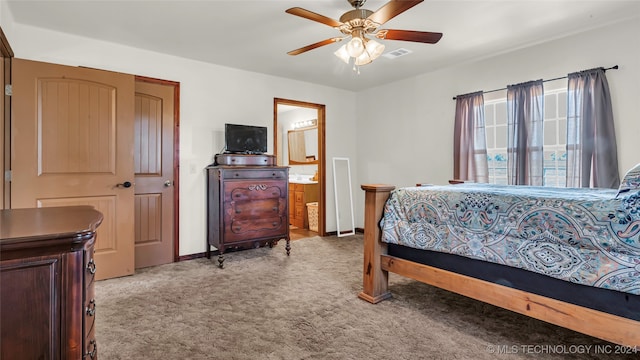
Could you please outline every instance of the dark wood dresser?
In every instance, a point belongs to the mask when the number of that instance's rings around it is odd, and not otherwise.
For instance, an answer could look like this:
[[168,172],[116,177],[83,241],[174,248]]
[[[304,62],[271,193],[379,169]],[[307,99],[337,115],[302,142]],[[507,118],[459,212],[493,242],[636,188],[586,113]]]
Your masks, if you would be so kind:
[[219,267],[223,267],[225,249],[232,248],[244,249],[268,244],[273,247],[280,239],[285,239],[287,256],[290,250],[288,200],[288,167],[274,166],[231,166],[215,165],[207,167],[207,177],[208,199],[207,203],[208,225],[206,256],[210,258],[212,245],[219,251],[218,259]]
[[73,206],[30,209],[0,210],[0,318],[1,326],[0,359],[97,359],[97,347],[94,331],[96,305],[94,297],[94,276],[96,268],[93,255],[96,230],[104,217],[91,206]]

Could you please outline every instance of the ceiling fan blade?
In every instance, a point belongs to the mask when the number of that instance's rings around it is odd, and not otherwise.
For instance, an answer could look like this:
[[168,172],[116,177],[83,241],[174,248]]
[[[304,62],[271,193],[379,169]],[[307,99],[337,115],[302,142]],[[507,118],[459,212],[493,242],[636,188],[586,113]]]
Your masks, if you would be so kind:
[[341,37],[335,37],[333,38],[328,39],[312,44],[308,45],[304,47],[294,50],[288,52],[287,54],[292,55],[297,55],[317,48],[323,46],[331,44],[337,42],[341,41],[344,39]]
[[294,15],[298,16],[327,25],[333,27],[338,27],[343,24],[338,21],[325,16],[310,11],[299,7],[296,7],[285,10],[287,11],[284,12]]
[[398,40],[416,42],[434,44],[438,42],[441,38],[443,34],[442,33],[432,32],[412,31],[408,30],[400,30],[384,29],[386,30],[381,30],[376,33],[375,36],[380,39],[393,40]]
[[391,0],[373,13],[367,18],[376,23],[381,25],[398,15],[416,5],[424,1],[425,0]]

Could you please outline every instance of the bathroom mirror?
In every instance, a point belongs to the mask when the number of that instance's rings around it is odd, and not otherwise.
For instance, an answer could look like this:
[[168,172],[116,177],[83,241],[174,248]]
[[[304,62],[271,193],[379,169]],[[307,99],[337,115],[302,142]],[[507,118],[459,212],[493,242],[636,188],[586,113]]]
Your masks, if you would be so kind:
[[335,200],[336,212],[337,234],[338,237],[351,235],[355,235],[355,227],[351,186],[351,178],[349,160],[348,158],[333,158],[333,168],[334,182]]
[[317,126],[291,130],[288,131],[288,157],[290,165],[313,164],[318,164],[318,131]]

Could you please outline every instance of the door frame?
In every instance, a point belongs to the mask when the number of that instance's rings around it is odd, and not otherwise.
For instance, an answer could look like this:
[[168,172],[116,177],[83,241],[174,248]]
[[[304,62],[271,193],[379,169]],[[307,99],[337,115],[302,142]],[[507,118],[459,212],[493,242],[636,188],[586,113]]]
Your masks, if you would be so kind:
[[[318,145],[318,180],[320,191],[318,205],[318,232],[320,236],[327,236],[325,219],[326,215],[326,168],[325,123],[325,116],[326,110],[326,105],[281,98],[274,98],[274,103],[273,107],[274,115],[273,127],[274,139],[274,155],[277,159],[278,150],[281,144],[278,132],[278,105],[285,105],[308,108],[317,109]],[[285,166],[288,164],[281,164]]]
[[4,107],[3,120],[0,124],[0,145],[3,155],[0,159],[0,167],[3,171],[0,175],[0,191],[2,196],[0,196],[0,209],[10,209],[10,181],[5,181],[5,174],[10,171],[11,147],[11,97],[5,93],[5,84],[11,84],[11,59],[15,56],[4,33],[0,26],[0,52],[4,73],[0,75],[3,77],[2,95],[2,99]]
[[174,256],[173,255],[174,262],[180,261],[179,250],[179,169],[180,171],[179,162],[179,154],[180,102],[180,83],[175,81],[166,80],[136,75],[135,78],[135,82],[144,82],[174,87],[174,107],[173,142],[174,149],[173,154],[173,205],[174,207],[173,226]]

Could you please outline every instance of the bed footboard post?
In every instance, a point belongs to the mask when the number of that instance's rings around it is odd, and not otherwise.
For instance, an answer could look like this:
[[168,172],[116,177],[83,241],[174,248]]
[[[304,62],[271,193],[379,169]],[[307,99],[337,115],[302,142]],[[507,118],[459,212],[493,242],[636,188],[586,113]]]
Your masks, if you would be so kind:
[[388,291],[388,272],[381,269],[381,260],[380,256],[387,253],[387,245],[381,241],[381,230],[379,226],[379,222],[382,217],[384,206],[391,192],[396,187],[389,185],[373,184],[361,185],[361,189],[365,190],[364,231],[364,257],[363,280],[363,290],[358,297],[372,303],[377,303],[390,297],[391,295]]

